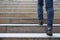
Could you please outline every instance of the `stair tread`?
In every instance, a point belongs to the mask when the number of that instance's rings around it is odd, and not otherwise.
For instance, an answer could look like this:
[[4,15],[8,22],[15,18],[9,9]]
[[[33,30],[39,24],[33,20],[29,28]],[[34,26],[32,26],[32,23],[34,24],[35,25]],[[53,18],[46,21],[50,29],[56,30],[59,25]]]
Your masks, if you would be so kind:
[[0,33],[0,38],[60,38],[60,33],[53,33],[53,36],[47,36],[46,33]]
[[[23,26],[21,27],[26,26],[42,26],[38,24],[0,24],[0,26]],[[60,24],[53,24],[54,28],[55,26],[59,27],[58,26],[60,27]],[[43,26],[47,26],[47,24],[43,24]]]

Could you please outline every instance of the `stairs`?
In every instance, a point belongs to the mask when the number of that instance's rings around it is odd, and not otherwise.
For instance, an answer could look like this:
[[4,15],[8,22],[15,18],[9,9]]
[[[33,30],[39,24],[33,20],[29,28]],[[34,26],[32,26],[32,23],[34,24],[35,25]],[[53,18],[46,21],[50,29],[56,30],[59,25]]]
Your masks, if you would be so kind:
[[[6,27],[6,29],[4,31],[6,30],[6,33],[45,33],[46,31],[46,24],[42,25],[44,26],[42,27],[38,24],[0,24],[0,27]],[[53,24],[54,28],[53,26],[53,32],[55,33],[57,33],[55,32],[60,33],[59,29],[60,31],[60,24]]]
[[[60,5],[60,1],[58,0],[57,1],[54,1],[54,10],[55,10],[55,15],[54,15],[54,24],[53,25],[55,26],[53,28],[54,35],[59,35],[59,36],[53,36],[53,37],[49,37],[49,36],[45,35],[45,32],[46,32],[47,17],[46,17],[46,12],[44,8],[44,26],[42,27],[39,25],[39,20],[38,20],[38,13],[37,13],[37,0],[14,0],[14,1],[13,0],[5,0],[6,1],[2,0],[0,1],[0,32],[1,34],[0,35],[1,40],[59,40],[60,37],[60,31],[59,30],[60,30],[60,11],[59,10],[60,10],[60,6],[59,5]],[[31,36],[29,37],[29,38],[21,38],[21,36],[20,37],[16,37],[18,36],[21,35],[22,32],[23,36],[28,34],[23,34],[23,33],[33,33],[28,35],[33,35],[34,37],[33,38],[30,38],[30,37],[33,37]],[[44,34],[45,36],[43,36],[43,38],[41,38],[42,36],[41,37],[39,35],[41,35],[42,32],[42,35]],[[16,33],[15,35],[18,35],[14,37],[14,35],[13,34]],[[35,34],[36,36],[33,35],[34,33],[37,33],[37,34]],[[9,37],[4,37],[7,36],[7,35],[9,36]],[[10,35],[12,35],[10,39]],[[11,34],[9,34],[10,32]],[[1,35],[3,35],[2,37]],[[45,37],[47,37],[46,39]],[[55,33],[57,33],[55,34]],[[13,36],[13,38],[12,37]],[[44,6],[45,7],[45,6]],[[6,33],[6,34],[5,33]],[[8,33],[8,34],[7,34]],[[19,33],[19,34],[18,34]],[[40,33],[40,34],[39,34]],[[9,34],[9,35],[8,35]],[[37,36],[38,35],[38,36]],[[28,37],[28,36],[27,36]],[[36,36],[37,36],[37,37]],[[49,37],[49,38],[48,37]]]

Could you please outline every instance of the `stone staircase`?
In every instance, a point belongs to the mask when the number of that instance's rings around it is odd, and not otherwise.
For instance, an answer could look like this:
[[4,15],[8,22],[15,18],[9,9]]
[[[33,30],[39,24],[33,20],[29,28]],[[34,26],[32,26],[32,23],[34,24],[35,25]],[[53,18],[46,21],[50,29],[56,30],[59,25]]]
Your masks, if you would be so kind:
[[[45,30],[47,29],[45,28],[46,26],[42,27],[39,25],[39,20],[38,20],[38,13],[37,13],[37,0],[0,0],[0,24],[3,24],[4,25],[5,24],[5,26],[2,26],[0,25],[0,33],[45,33],[46,32]],[[60,5],[60,1],[58,0],[57,1],[54,1],[54,10],[55,10],[55,15],[54,15],[54,24],[60,24],[60,6],[59,6]],[[42,39],[42,38],[38,38],[38,39],[35,38],[27,38],[25,39],[23,38],[23,39],[19,38],[19,39],[16,38],[12,38],[12,39],[8,38],[6,39],[6,38],[3,38],[2,40],[49,40],[49,38],[46,39],[46,38],[44,38]],[[53,27],[53,31],[54,33],[60,33],[59,29],[60,30],[60,26],[55,26]],[[46,21],[47,17],[46,17],[46,12],[44,7],[44,24],[46,24],[47,23],[47,20]],[[10,24],[13,25],[13,24],[20,24],[20,26],[7,26],[6,24],[10,25]],[[59,40],[59,38],[52,38],[52,40]],[[35,25],[38,24],[38,26],[32,26],[33,24]],[[24,25],[28,25],[28,26],[24,26]],[[22,24],[22,27],[21,24]],[[45,5],[44,6],[45,7]],[[29,24],[29,25],[28,24]],[[32,24],[32,25],[31,24]],[[31,25],[31,26],[30,25]]]

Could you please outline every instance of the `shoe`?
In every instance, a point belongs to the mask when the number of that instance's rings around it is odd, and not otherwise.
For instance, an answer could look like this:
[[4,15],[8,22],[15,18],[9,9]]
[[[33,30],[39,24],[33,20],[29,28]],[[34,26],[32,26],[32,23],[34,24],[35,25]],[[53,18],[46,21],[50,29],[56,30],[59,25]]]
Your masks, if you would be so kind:
[[48,26],[46,32],[48,36],[52,36],[53,34],[52,33],[52,29],[49,27]]
[[52,36],[52,34],[53,36],[52,31],[47,31],[47,35],[50,36]]
[[42,26],[43,25],[43,21],[39,21],[40,25]]

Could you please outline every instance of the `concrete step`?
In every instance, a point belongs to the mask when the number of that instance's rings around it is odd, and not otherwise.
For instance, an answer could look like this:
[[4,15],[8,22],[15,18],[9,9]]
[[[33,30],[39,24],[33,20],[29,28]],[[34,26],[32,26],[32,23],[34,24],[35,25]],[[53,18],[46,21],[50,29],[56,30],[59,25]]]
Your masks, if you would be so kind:
[[[28,4],[29,5],[25,4],[23,5],[11,5],[5,6],[7,5],[3,6],[5,5],[1,6],[0,4],[0,10],[17,10],[28,9],[35,9],[36,10],[38,6],[36,5],[30,4],[32,5]],[[60,6],[58,5],[54,6],[55,11],[56,10],[59,10],[60,8]]]
[[20,5],[7,5],[9,6],[5,5],[0,5],[1,10],[3,8],[37,8],[37,6],[33,4],[22,4]]
[[[37,13],[31,12],[33,13],[0,13],[0,18],[2,18],[7,17],[5,18],[10,17],[15,17],[20,18],[18,17],[23,18],[28,18],[26,17],[31,18],[37,18],[38,17],[38,13]],[[54,16],[54,18],[59,18],[60,17],[60,13],[55,13]],[[45,16],[43,17],[47,17],[46,13],[42,14]]]
[[[5,9],[0,9],[0,13],[3,12],[1,13],[6,12],[4,13],[8,12],[6,13],[11,12],[9,13],[15,12],[13,13],[18,12],[37,12],[37,9],[33,8],[11,8],[13,9],[7,8],[3,8]],[[60,9],[56,9],[54,10],[56,13],[60,12],[59,10],[60,10]],[[45,9],[44,12],[46,13]]]
[[[7,33],[45,33],[46,32],[46,28],[44,27],[7,27]],[[53,27],[53,32],[56,33],[60,33],[60,30],[59,32],[60,28],[60,27]]]
[[0,12],[11,12],[9,13],[14,12],[37,12],[37,10],[33,9],[22,9],[20,10],[0,10]]
[[[0,33],[0,37],[3,38],[3,37],[8,38],[15,38],[13,37],[18,38],[60,38],[60,33],[53,33],[53,36],[47,36],[46,33]],[[3,36],[2,37],[2,35],[3,35]],[[20,37],[20,35],[21,35],[21,36]],[[43,35],[44,35],[44,36],[43,37]]]
[[[6,1],[0,1],[2,5],[3,4],[13,4],[24,3],[37,3],[37,1],[8,1],[4,0]],[[60,1],[56,1],[58,2],[54,1],[54,3],[59,3]]]
[[5,25],[4,27],[0,27],[0,33],[6,33],[7,31]]
[[[1,32],[4,33],[45,33],[46,31],[46,26],[48,25],[44,24],[45,25],[41,26],[38,24],[0,24],[0,34]],[[60,24],[53,24],[54,28],[53,26],[53,33],[60,33],[59,29],[60,31]]]
[[[46,32],[46,28],[44,27],[0,27],[0,33],[45,33]],[[56,33],[60,33],[60,30],[59,32],[60,28],[60,27],[53,27],[53,32]]]
[[[21,4],[19,5],[0,5],[0,9],[6,9],[11,8],[9,9],[18,8],[37,8],[37,4]],[[54,5],[55,10],[56,8],[60,8],[60,5],[59,7],[60,4],[57,4],[58,5]],[[45,6],[44,5],[44,7],[45,7]]]
[[[9,8],[10,7],[13,8],[13,6],[16,8],[19,8],[20,7],[21,8],[22,6],[26,6],[28,8],[27,6],[31,7],[30,6],[34,8],[34,7],[37,7],[37,1],[3,1],[0,3],[0,7],[4,8],[3,7]],[[57,7],[58,8],[59,7],[60,3],[58,2],[56,3],[56,2],[54,2],[54,7]],[[11,5],[13,5],[11,6]],[[33,6],[35,6],[33,7]],[[3,7],[2,6],[3,6]]]
[[[0,24],[22,24],[20,23],[25,24],[35,24],[39,23],[38,17],[37,19],[33,18],[29,19],[30,18],[27,19],[26,17],[25,19],[23,18],[18,19],[18,18],[13,19],[15,18],[9,19],[10,18],[6,19],[2,19],[2,17],[0,20]],[[60,24],[60,19],[54,19],[54,24]],[[45,19],[42,21],[45,23],[47,23],[47,20]]]

